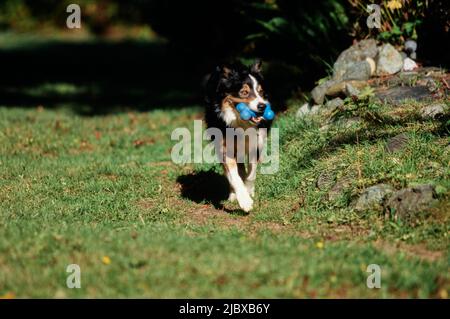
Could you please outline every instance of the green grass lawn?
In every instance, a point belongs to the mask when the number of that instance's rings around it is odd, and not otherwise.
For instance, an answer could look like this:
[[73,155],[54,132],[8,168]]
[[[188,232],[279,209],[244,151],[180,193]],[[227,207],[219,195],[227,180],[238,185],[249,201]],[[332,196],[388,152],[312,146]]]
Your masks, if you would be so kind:
[[[170,156],[172,130],[178,126],[192,128],[194,119],[202,118],[201,108],[194,106],[176,110],[156,110],[83,117],[67,109],[25,108],[0,108],[0,296],[11,297],[268,297],[302,298],[307,297],[427,297],[446,298],[449,287],[449,163],[450,157],[448,132],[443,131],[442,123],[418,120],[418,103],[407,103],[395,109],[388,105],[359,106],[351,111],[362,117],[377,113],[382,119],[375,123],[367,121],[345,129],[320,130],[322,117],[308,121],[296,120],[294,114],[298,106],[293,103],[289,111],[278,117],[276,124],[280,129],[280,171],[275,175],[258,175],[256,208],[248,216],[240,212],[236,204],[223,201],[223,206],[212,204],[205,195],[216,195],[211,186],[223,187],[220,167],[206,164],[174,165]],[[378,213],[357,214],[347,206],[365,187],[381,182],[390,183],[398,188],[419,183],[433,183],[438,191],[439,203],[428,215],[413,226],[386,219]],[[316,188],[317,177],[326,170],[336,172],[337,178],[350,175],[352,183],[340,197],[332,201],[326,199],[327,191]],[[386,139],[404,131],[410,138],[407,148],[392,154],[385,152]],[[381,289],[369,289],[366,285],[368,264],[379,264],[382,270]],[[81,289],[66,288],[66,266],[77,263],[81,269]]]

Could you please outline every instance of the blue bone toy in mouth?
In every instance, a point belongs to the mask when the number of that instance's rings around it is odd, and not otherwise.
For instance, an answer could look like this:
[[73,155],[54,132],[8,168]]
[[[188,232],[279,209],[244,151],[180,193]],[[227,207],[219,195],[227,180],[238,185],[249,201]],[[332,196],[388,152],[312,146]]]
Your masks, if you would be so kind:
[[[246,121],[253,117],[257,118],[257,114],[248,107],[246,103],[240,102],[242,103],[237,104],[236,107],[237,110],[240,114],[241,119]],[[271,120],[275,117],[275,113],[272,111],[271,106],[268,102],[266,105],[266,107],[262,117],[266,120]]]

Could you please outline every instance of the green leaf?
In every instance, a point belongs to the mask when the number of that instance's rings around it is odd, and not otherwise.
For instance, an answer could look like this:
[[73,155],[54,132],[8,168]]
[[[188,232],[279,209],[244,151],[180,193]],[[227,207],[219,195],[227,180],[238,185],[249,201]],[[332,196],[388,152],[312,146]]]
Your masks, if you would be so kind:
[[287,24],[287,22],[284,18],[278,17],[274,17],[276,18],[272,18],[270,21],[266,22],[261,20],[257,20],[257,22],[261,25],[267,30],[273,33],[282,31],[279,28]]

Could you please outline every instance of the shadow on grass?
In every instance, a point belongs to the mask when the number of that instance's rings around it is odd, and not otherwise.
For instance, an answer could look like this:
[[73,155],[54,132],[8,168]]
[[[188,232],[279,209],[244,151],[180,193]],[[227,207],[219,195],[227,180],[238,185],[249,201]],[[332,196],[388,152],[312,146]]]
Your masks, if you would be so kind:
[[207,171],[204,171],[178,176],[177,181],[181,186],[181,193],[182,197],[198,203],[210,203],[217,209],[223,209],[221,202],[222,201],[227,199],[229,195],[229,184],[225,176],[211,170]]
[[228,199],[230,186],[226,177],[212,170],[204,171],[192,173],[180,176],[177,179],[177,183],[181,185],[181,194],[183,198],[199,203],[208,203],[213,205],[215,209],[223,210],[225,212],[231,215],[238,216],[248,216],[248,213],[240,209],[231,209],[225,208],[221,202]]

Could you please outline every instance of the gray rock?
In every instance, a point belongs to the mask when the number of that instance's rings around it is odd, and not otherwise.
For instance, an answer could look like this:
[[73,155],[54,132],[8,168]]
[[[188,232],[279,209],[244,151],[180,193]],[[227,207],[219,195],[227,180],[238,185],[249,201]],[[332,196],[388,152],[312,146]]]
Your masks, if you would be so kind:
[[405,51],[409,54],[416,52],[417,48],[417,42],[413,40],[407,40],[404,45],[405,49]]
[[361,92],[350,83],[346,83],[345,86],[345,94],[350,97],[353,96],[358,96],[360,93]]
[[329,80],[315,87],[311,92],[312,97],[315,103],[318,104],[323,104],[326,95],[328,95],[332,92],[332,95],[339,93],[341,91],[340,86],[342,82],[337,80]]
[[391,87],[386,90],[378,91],[376,94],[377,98],[383,102],[392,103],[397,103],[407,99],[416,100],[418,101],[431,100],[433,97],[426,86],[411,86],[413,87],[405,86],[400,86],[396,87]]
[[392,194],[394,190],[393,187],[387,184],[379,184],[366,188],[360,196],[356,201],[354,205],[355,210],[361,212],[370,210],[381,211],[383,210],[383,203],[385,199],[388,195]]
[[326,82],[317,86],[311,91],[311,95],[315,103],[319,104],[323,104],[325,97],[326,92],[328,87],[327,87],[326,83],[328,82]]
[[302,118],[309,115],[314,115],[319,113],[321,106],[322,105],[313,105],[312,107],[307,103],[306,103],[300,107],[297,112],[296,115],[297,118]]
[[332,80],[328,86],[326,91],[326,95],[329,96],[336,96],[340,94],[344,91],[345,87],[345,81],[337,80]]
[[423,213],[432,205],[437,201],[436,198],[434,186],[425,184],[402,189],[393,193],[391,197],[386,202],[385,207],[388,213],[395,219],[399,219],[408,223],[412,223],[419,217],[419,213]]
[[328,101],[325,105],[325,106],[328,110],[332,111],[344,105],[344,101],[340,98],[338,97]]
[[401,133],[389,139],[387,142],[386,148],[389,153],[393,153],[402,150],[407,144],[409,140],[408,136],[404,133]]
[[416,62],[410,58],[409,59],[408,57],[403,60],[403,65],[402,70],[408,72],[412,71],[418,68],[418,66]]
[[349,66],[357,62],[366,60],[366,58],[370,58],[374,59],[378,53],[376,40],[372,39],[366,39],[368,40],[363,40],[353,45],[349,48],[345,50],[340,54],[333,67],[334,71],[333,76],[334,79],[341,79],[348,70]]
[[348,80],[350,81],[334,81],[332,85],[327,88],[326,95],[329,96],[334,96],[338,95],[342,93],[345,93],[346,85],[349,84],[355,88],[358,89],[362,88],[368,85],[366,81]]
[[371,67],[370,63],[366,60],[362,61],[360,61],[348,64],[344,74],[343,73],[342,79],[345,80],[368,80],[371,76]]
[[316,104],[323,104],[325,96],[336,96],[345,92],[346,85],[349,84],[353,86],[354,88],[359,89],[367,86],[367,81],[351,80],[346,81],[340,80],[329,80],[315,87],[311,92],[312,98]]
[[334,186],[332,187],[328,193],[328,198],[331,202],[336,200],[343,195],[343,193],[351,187],[353,178],[349,176],[343,176],[342,178],[338,179]]
[[388,44],[384,44],[380,49],[378,57],[377,66],[377,72],[376,70],[377,75],[389,75],[394,74],[402,70],[403,64],[403,59],[401,55],[392,45]]
[[446,106],[445,104],[433,104],[423,108],[421,111],[421,117],[424,119],[435,119],[440,117],[445,114],[444,113]]

